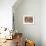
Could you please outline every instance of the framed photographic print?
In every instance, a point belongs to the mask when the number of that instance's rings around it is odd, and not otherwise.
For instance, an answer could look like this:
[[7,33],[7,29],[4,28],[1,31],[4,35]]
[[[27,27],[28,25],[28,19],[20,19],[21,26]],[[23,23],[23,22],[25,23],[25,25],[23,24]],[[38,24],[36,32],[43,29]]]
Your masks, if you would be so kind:
[[23,24],[34,24],[34,16],[28,15],[24,15],[23,18]]

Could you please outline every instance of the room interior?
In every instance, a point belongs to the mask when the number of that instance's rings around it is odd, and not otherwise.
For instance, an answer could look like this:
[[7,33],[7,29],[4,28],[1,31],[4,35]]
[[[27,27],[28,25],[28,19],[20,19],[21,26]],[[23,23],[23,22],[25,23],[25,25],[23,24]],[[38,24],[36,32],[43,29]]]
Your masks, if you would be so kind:
[[46,46],[46,35],[45,37],[46,33],[46,1],[44,0],[14,0],[10,1],[12,0],[6,0],[8,1],[4,0],[5,1],[1,0],[0,3],[0,45],[3,46]]

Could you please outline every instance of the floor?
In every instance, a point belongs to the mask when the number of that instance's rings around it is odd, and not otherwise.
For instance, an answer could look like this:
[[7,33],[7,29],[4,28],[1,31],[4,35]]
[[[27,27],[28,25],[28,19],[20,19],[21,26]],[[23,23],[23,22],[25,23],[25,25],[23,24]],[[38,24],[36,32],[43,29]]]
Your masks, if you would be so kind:
[[5,40],[7,41],[1,44],[3,45],[0,45],[1,46],[16,46],[15,41],[15,39],[11,40]]
[[[23,39],[19,36],[20,34],[19,32],[19,35],[18,34],[16,38],[16,34],[13,38],[12,36],[13,39],[11,40],[9,40],[3,39],[4,40],[0,39],[0,44],[1,42],[0,46],[16,46],[16,41],[23,41],[21,40]],[[22,42],[19,42],[19,45],[21,43],[21,46],[23,46],[22,43]],[[2,41],[7,40],[4,42]],[[2,42],[4,43],[1,43]],[[18,45],[18,44],[17,43],[17,45]]]

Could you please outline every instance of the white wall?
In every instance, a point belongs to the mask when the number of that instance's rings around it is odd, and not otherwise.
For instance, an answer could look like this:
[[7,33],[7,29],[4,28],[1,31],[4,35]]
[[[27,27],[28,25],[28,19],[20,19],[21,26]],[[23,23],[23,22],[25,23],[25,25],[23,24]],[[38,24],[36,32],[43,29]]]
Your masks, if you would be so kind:
[[1,26],[6,27],[10,29],[12,28],[12,8],[13,4],[17,1],[15,0],[0,0],[0,27],[3,27]]
[[42,42],[42,46],[46,46],[46,0],[41,0],[41,34]]
[[[14,5],[14,7],[15,9],[14,10],[17,10],[14,12],[15,13],[15,26],[17,30],[20,32],[23,32],[25,37],[27,37],[26,33],[28,34],[28,39],[30,36],[29,35],[31,35],[31,38],[34,37],[35,40],[37,41],[37,44],[39,46],[39,43],[42,44],[41,46],[46,46],[46,0],[41,0],[41,2],[40,2],[40,0],[28,0],[28,1],[26,0],[26,1],[24,1],[24,3],[22,2],[22,4],[18,6],[18,8],[17,9],[15,7],[16,7],[16,5]],[[22,19],[23,18],[23,15],[32,15],[35,16],[35,24],[34,25],[23,25],[23,20]],[[37,34],[35,36],[35,32],[37,33],[38,32],[40,33],[39,35],[41,35],[41,36],[39,36],[39,38],[37,38],[37,36],[36,36]],[[41,39],[41,41],[39,41],[39,43],[38,43],[39,38]],[[36,8],[37,10],[34,9],[32,8]],[[40,25],[38,23],[40,21]],[[34,4],[35,1],[36,5]],[[40,6],[40,3],[41,3],[41,6]],[[29,2],[28,4],[27,2]],[[38,5],[36,6],[36,5]],[[40,12],[40,11],[42,11]],[[40,14],[42,14],[40,15]],[[38,18],[39,17],[39,19]],[[29,1],[30,1],[30,2]],[[37,1],[38,1],[38,2]],[[30,6],[31,5],[31,6]],[[33,5],[33,6],[32,5]],[[40,8],[41,8],[41,9]],[[39,26],[38,26],[39,25]],[[36,38],[36,39],[35,38]],[[41,43],[40,43],[41,42]]]
[[[23,0],[23,1],[17,8],[13,7],[16,8],[12,10],[14,10],[14,14],[15,24],[15,28],[19,31],[17,32],[22,32],[25,39],[26,38],[31,39],[35,41],[36,46],[41,46],[41,26],[40,22],[41,10],[41,0]],[[34,16],[34,24],[30,25],[32,24],[25,24],[27,25],[23,24],[23,16],[25,15],[30,15]],[[15,4],[14,6],[16,6]]]

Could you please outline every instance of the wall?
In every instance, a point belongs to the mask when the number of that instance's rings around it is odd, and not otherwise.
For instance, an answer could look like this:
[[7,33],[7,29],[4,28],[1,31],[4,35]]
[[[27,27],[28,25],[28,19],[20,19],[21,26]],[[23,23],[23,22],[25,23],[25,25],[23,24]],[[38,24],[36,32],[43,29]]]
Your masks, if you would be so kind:
[[41,36],[42,40],[41,38],[42,44],[42,46],[46,46],[46,0],[41,0]]
[[[13,7],[14,15],[15,23],[14,21],[15,25],[15,28],[19,31],[17,32],[22,32],[23,33],[23,37],[26,39],[27,37],[27,39],[31,39],[35,41],[36,46],[41,46],[41,25],[40,21],[41,11],[41,0],[23,0],[23,1],[15,10],[15,7]],[[25,15],[30,15],[34,16],[34,24],[30,25],[32,24],[23,24],[23,16]],[[15,4],[14,6],[16,6]]]
[[12,29],[12,8],[13,4],[17,1],[15,0],[0,0],[0,27],[6,27],[10,29]]

